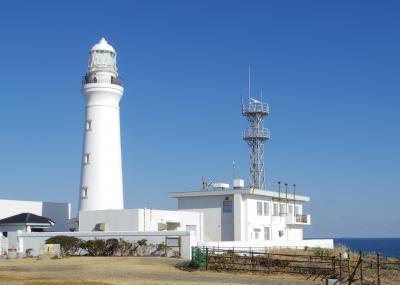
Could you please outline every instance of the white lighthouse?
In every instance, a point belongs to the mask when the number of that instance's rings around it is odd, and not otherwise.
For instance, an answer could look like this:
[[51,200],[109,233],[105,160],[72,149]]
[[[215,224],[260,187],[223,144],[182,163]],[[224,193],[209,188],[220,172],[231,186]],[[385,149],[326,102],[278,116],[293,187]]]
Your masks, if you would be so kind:
[[84,131],[83,151],[80,189],[79,210],[91,210],[124,209],[123,196],[123,186],[121,152],[120,126],[119,103],[124,91],[122,82],[118,77],[116,61],[116,53],[112,46],[111,47],[103,37],[98,43],[94,45],[90,51],[87,72],[82,81],[82,91],[86,101],[86,113]]

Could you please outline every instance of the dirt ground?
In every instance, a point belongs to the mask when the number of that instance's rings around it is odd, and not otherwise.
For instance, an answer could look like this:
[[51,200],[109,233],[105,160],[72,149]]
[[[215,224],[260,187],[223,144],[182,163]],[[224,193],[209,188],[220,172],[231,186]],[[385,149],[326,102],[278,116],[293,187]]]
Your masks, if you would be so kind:
[[280,285],[299,285],[322,284],[322,281],[316,282],[304,280],[297,280],[292,276],[282,276],[276,275],[270,276],[240,273],[224,273],[205,271],[199,271],[189,272],[180,270],[175,267],[177,263],[182,261],[178,259],[151,257],[71,257],[60,259],[33,259],[0,260],[0,284],[15,285],[76,285],[86,284],[91,285],[130,284],[143,284],[147,285],[160,284],[170,285],[175,284],[181,285],[186,284],[194,284],[198,285],[209,284],[257,284]]

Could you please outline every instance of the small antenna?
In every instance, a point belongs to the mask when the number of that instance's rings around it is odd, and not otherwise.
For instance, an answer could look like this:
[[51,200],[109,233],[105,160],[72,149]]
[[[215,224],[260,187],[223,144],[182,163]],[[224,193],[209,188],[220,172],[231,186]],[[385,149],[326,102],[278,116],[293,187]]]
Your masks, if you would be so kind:
[[233,159],[232,166],[232,175],[234,181],[236,178],[236,163]]
[[294,208],[294,212],[295,216],[297,214],[296,211],[296,184],[293,184],[293,198]]
[[249,65],[248,70],[248,94],[249,100],[250,102],[251,94],[251,68]]
[[278,186],[278,200],[280,204],[281,198],[281,182],[279,181],[277,182]]
[[261,95],[260,101],[263,102],[263,90],[261,87],[261,93],[260,91]]

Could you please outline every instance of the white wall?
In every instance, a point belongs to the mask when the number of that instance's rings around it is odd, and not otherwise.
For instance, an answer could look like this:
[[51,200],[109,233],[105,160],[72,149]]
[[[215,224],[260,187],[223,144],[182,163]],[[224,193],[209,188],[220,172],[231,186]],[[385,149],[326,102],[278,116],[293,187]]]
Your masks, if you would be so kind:
[[6,237],[2,236],[1,232],[0,235],[0,256],[6,253],[7,253],[8,249],[8,239]]
[[67,222],[71,215],[71,205],[68,203],[56,203],[50,202],[32,201],[10,200],[0,200],[0,219],[2,219],[15,215],[22,213],[31,213],[49,218],[53,220],[56,224],[52,227],[47,230],[49,231],[68,231],[68,226]]
[[250,248],[254,250],[258,249],[279,248],[305,249],[305,247],[312,248],[318,247],[323,248],[327,248],[331,249],[335,247],[334,246],[333,239],[309,239],[311,240],[289,241],[285,240],[273,241],[242,241],[244,242],[232,241],[211,242],[199,241],[196,246],[203,247],[229,248],[242,249],[250,249]]
[[288,235],[288,239],[291,240],[302,240],[303,238],[303,231],[301,227],[295,226],[289,226],[288,228],[287,226]]
[[126,209],[124,210],[109,210],[87,211],[79,211],[79,232],[85,232],[94,231],[97,223],[105,223],[106,227],[106,231],[142,231],[146,232],[153,231],[159,231],[159,223],[165,224],[168,222],[179,222],[179,227],[175,230],[180,231],[186,231],[190,228],[196,228],[195,237],[198,241],[203,238],[203,213],[183,211],[174,211],[150,209]]
[[15,248],[19,253],[24,254],[27,249],[32,249],[32,255],[35,256],[39,255],[42,247],[48,238],[59,235],[72,236],[85,240],[96,239],[112,239],[110,238],[122,239],[133,242],[143,239],[147,240],[149,244],[156,244],[165,243],[166,237],[181,237],[181,254],[183,259],[191,259],[191,246],[194,246],[193,236],[188,232],[110,232],[63,232],[23,233],[11,232],[9,235],[9,248]]
[[94,231],[97,224],[101,223],[105,223],[106,227],[106,231],[139,231],[138,220],[138,215],[139,209],[128,209],[124,210],[107,210],[85,211],[79,211],[79,232],[87,232]]
[[234,240],[234,213],[222,213],[222,209],[223,201],[227,198],[232,201],[233,197],[233,193],[227,193],[226,195],[218,196],[189,197],[178,198],[178,209],[180,210],[201,212],[204,216],[204,239],[202,240],[209,241],[230,240]]

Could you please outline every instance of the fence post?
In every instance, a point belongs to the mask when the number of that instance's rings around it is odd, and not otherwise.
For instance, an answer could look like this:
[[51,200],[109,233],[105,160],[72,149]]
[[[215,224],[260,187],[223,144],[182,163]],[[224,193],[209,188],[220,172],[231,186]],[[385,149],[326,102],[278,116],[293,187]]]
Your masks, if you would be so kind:
[[335,256],[333,256],[331,257],[332,265],[332,273],[333,271],[332,277],[336,275],[336,267]]
[[381,254],[377,253],[377,283],[378,285],[382,284],[380,282],[380,255]]
[[251,270],[254,271],[254,254],[252,250],[251,251]]
[[206,270],[208,270],[208,265],[209,253],[208,255],[209,251],[208,253],[208,246],[206,249]]
[[271,271],[271,267],[270,269],[271,266],[270,261],[270,253],[267,253],[267,269],[268,275]]
[[342,255],[343,254],[339,253],[339,277],[341,281],[342,279]]
[[361,285],[363,284],[363,262],[362,255],[362,251],[359,252],[360,258],[359,256],[360,260],[360,279]]
[[350,251],[348,248],[347,253],[348,256],[347,261],[348,277],[348,284],[351,285],[351,281],[352,282],[350,277],[351,271],[350,256]]

